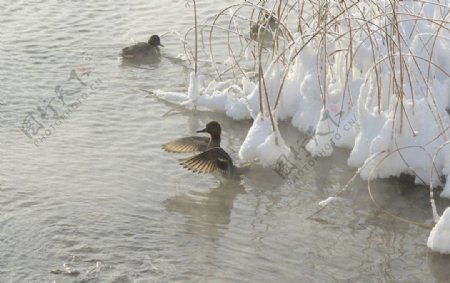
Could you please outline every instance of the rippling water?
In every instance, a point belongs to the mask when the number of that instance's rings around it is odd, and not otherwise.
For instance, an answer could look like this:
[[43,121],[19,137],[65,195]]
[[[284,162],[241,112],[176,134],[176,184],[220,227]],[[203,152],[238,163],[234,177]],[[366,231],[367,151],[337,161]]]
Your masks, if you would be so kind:
[[[242,186],[222,187],[210,176],[197,176],[182,169],[177,163],[177,157],[163,152],[159,145],[178,136],[191,134],[211,119],[221,121],[224,129],[224,146],[235,158],[251,121],[236,122],[216,113],[182,111],[177,115],[163,116],[172,106],[148,96],[144,90],[158,89],[186,91],[188,70],[186,62],[176,59],[184,50],[176,32],[183,34],[193,23],[192,11],[181,1],[73,1],[31,1],[0,2],[0,157],[0,282],[164,282],[168,281],[283,282],[448,282],[450,259],[430,252],[425,245],[429,231],[393,219],[379,212],[370,201],[365,182],[357,179],[340,198],[322,210],[316,203],[341,191],[354,172],[346,166],[347,150],[337,150],[333,157],[317,161],[293,184],[288,184],[271,169],[254,166],[252,173]],[[375,182],[372,189],[379,203],[401,215],[420,222],[429,222],[431,218],[427,190],[410,183],[393,179]],[[163,56],[160,61],[141,66],[123,65],[118,57],[120,49],[136,41],[146,41],[152,33],[163,34]],[[201,19],[236,1],[217,2],[206,0],[198,2]],[[295,144],[299,133],[287,124],[281,128],[289,143]],[[57,97],[61,93],[68,104],[78,101],[78,105],[61,119],[56,117],[67,109]],[[64,269],[63,264],[81,273],[74,277],[49,272],[55,269]],[[38,134],[22,130],[25,120],[29,123]]]

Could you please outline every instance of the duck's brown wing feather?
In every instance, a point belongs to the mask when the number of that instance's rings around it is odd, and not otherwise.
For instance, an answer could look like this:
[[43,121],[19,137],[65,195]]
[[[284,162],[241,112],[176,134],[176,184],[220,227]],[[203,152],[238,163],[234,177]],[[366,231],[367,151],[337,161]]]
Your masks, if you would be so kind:
[[131,46],[123,48],[122,51],[121,55],[126,58],[131,59],[135,57],[139,52],[141,52],[145,51],[147,47],[147,43],[141,42]]
[[228,171],[231,166],[233,166],[231,157],[220,147],[215,147],[189,158],[181,159],[180,163],[183,167],[196,173],[211,173],[216,170],[220,170],[224,172]]
[[169,142],[163,145],[162,146],[163,149],[168,152],[177,153],[188,153],[195,152],[204,151],[208,148],[209,138],[207,137],[202,137],[193,136],[189,137],[186,137],[177,139]]

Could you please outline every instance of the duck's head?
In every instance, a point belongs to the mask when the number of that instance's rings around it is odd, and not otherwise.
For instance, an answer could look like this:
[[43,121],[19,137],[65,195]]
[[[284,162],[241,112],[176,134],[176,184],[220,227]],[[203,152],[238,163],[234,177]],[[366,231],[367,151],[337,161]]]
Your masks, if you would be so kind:
[[160,46],[164,47],[164,45],[162,45],[160,41],[160,37],[157,35],[153,35],[149,38],[148,43],[148,44],[157,47],[155,46]]
[[276,22],[276,20],[274,16],[275,15],[269,12],[265,11],[262,14],[262,20],[272,22]]
[[210,134],[212,138],[220,138],[221,132],[221,127],[219,123],[215,121],[212,121],[208,123],[204,129],[197,131],[197,133],[208,133]]

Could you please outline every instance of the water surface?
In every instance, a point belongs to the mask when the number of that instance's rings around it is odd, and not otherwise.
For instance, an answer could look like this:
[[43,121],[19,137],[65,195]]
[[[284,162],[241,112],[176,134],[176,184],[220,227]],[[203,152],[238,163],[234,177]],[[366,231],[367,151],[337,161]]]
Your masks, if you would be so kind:
[[[0,4],[0,79],[0,278],[0,282],[167,282],[177,281],[208,282],[448,282],[450,259],[428,251],[426,244],[429,230],[395,220],[378,211],[368,196],[366,183],[357,178],[337,200],[319,212],[318,202],[339,193],[355,172],[345,164],[349,151],[337,149],[332,157],[315,161],[301,177],[283,179],[273,169],[253,166],[251,175],[239,186],[221,186],[211,176],[197,176],[178,166],[178,156],[162,152],[161,144],[176,137],[192,134],[213,118],[223,125],[223,146],[234,158],[252,121],[233,121],[218,113],[179,111],[176,115],[162,116],[174,107],[152,97],[143,90],[186,91],[189,69],[184,61],[175,58],[185,51],[177,33],[183,34],[193,23],[192,11],[181,1],[118,1],[19,1]],[[379,204],[413,221],[430,223],[431,215],[427,190],[406,180],[391,179],[375,182],[372,189]],[[163,58],[151,64],[138,66],[122,64],[118,56],[120,49],[137,41],[146,41],[152,33],[163,34]],[[198,3],[200,18],[205,18],[234,2],[205,0]],[[289,125],[282,124],[282,133],[293,147],[305,138]],[[64,268],[63,264],[81,273],[76,277],[52,274],[50,270]],[[62,93],[66,105],[78,101],[78,106],[70,111],[56,98]],[[36,135],[23,132],[24,121],[33,124]],[[303,155],[295,161],[296,166],[305,166],[310,159]],[[218,37],[218,49],[227,39]],[[46,128],[36,129],[38,121]],[[439,203],[441,208],[449,202]]]

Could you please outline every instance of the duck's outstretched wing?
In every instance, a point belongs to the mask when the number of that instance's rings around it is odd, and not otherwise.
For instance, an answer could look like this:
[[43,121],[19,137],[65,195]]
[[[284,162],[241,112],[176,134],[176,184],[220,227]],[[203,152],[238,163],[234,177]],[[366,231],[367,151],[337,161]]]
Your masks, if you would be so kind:
[[233,166],[232,160],[230,156],[223,149],[219,147],[215,147],[205,151],[199,154],[189,158],[181,159],[180,163],[183,167],[196,173],[211,173],[216,170],[220,170],[225,173],[230,171]]
[[181,138],[174,140],[162,145],[162,147],[165,151],[175,153],[189,153],[194,152],[205,151],[207,148],[209,142],[209,138],[208,137],[204,137],[190,136],[192,137],[187,137]]

